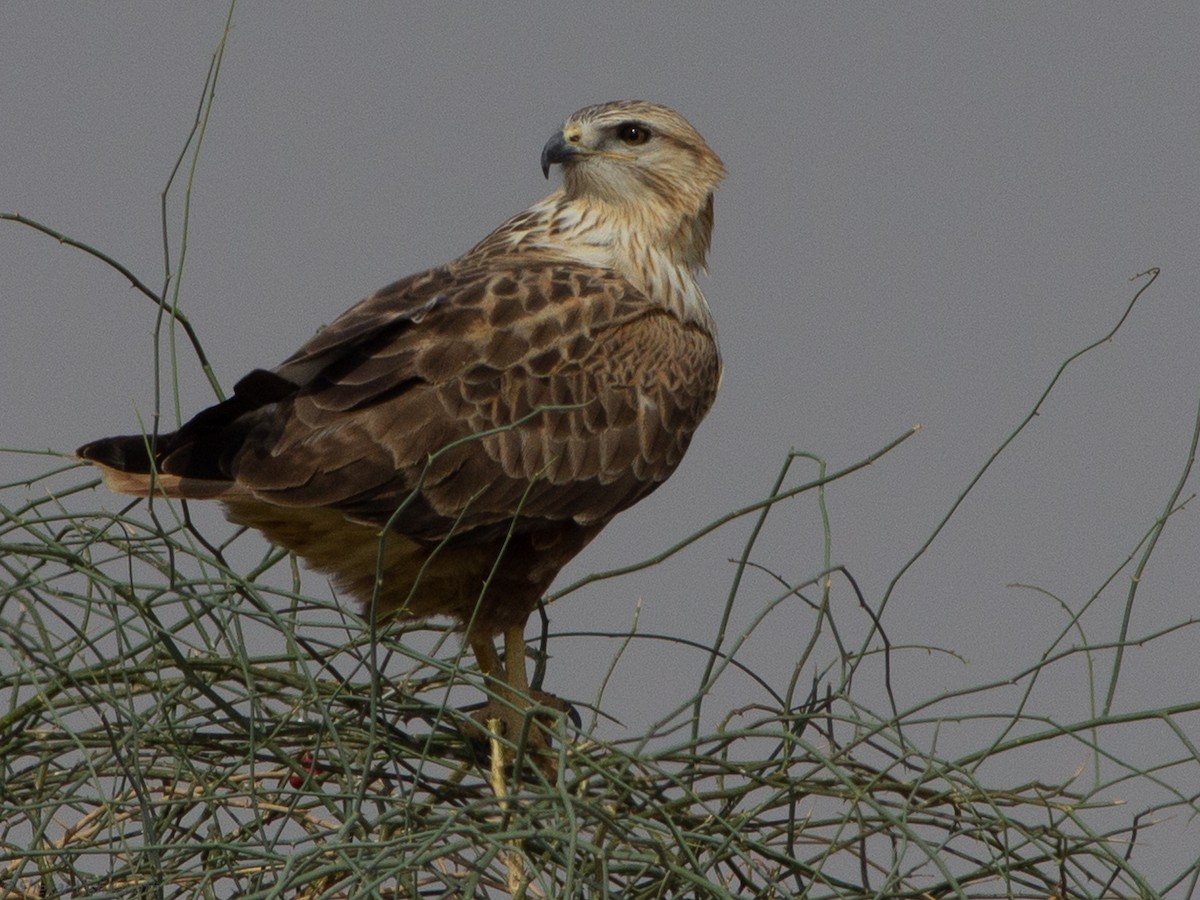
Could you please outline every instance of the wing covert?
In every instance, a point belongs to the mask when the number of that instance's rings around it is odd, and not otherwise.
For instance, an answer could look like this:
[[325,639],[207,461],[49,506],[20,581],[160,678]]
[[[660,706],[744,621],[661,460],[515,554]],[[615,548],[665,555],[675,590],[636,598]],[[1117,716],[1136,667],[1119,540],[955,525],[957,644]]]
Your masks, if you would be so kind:
[[283,376],[303,371],[307,378],[294,397],[265,411],[232,463],[235,480],[269,503],[287,506],[332,506],[361,522],[384,524],[406,503],[393,525],[405,535],[433,541],[454,533],[492,536],[520,514],[519,529],[543,527],[547,521],[602,522],[652,490],[673,471],[715,395],[721,365],[712,336],[654,304],[611,272],[547,263],[437,275],[407,294],[401,281],[347,312],[275,371]]

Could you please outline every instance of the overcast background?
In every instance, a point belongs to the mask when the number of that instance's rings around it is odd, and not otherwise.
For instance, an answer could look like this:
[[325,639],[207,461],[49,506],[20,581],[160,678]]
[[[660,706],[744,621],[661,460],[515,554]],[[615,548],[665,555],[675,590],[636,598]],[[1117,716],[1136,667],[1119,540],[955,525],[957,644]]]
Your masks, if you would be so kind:
[[[653,99],[682,111],[726,162],[706,291],[718,322],[727,371],[721,396],[673,480],[598,538],[557,583],[645,558],[727,511],[765,496],[790,447],[819,453],[833,469],[861,459],[918,422],[923,430],[887,458],[829,489],[834,562],[847,564],[873,602],[923,542],[989,454],[1026,414],[1065,357],[1111,329],[1151,265],[1163,272],[1114,341],[1071,367],[1039,417],[996,464],[939,539],[898,585],[884,620],[892,642],[954,648],[965,658],[901,652],[894,673],[901,706],[962,685],[1013,675],[1034,662],[1067,621],[1061,606],[1011,583],[1036,584],[1078,609],[1132,550],[1160,513],[1185,464],[1200,389],[1195,342],[1200,332],[1200,4],[428,4],[245,4],[237,8],[194,186],[181,298],[226,389],[249,368],[276,363],[351,303],[393,279],[452,258],[548,190],[537,167],[542,143],[570,112],[591,102],[630,97]],[[225,17],[224,3],[6,4],[0,12],[0,211],[23,213],[111,254],[156,288],[163,277],[159,196],[188,131]],[[96,436],[133,430],[152,407],[152,304],[101,264],[22,226],[0,222],[0,445],[68,450]],[[588,587],[551,608],[556,631],[626,628],[642,600],[640,628],[710,643],[750,521],[723,529],[658,568]],[[603,701],[634,733],[690,695],[704,662],[702,653],[648,641],[630,648]],[[1132,632],[1140,635],[1196,615],[1199,524],[1194,504],[1170,521],[1138,595]],[[1192,629],[1130,652],[1117,710],[1194,700],[1200,672]],[[821,533],[811,498],[777,508],[752,559],[797,583],[821,570]],[[616,646],[566,638],[554,642],[547,687],[569,698],[591,700]],[[782,610],[745,648],[743,661],[783,678],[807,635],[807,616]],[[1065,722],[1088,717],[1083,662],[1048,671],[1034,704]],[[1092,642],[1114,639],[1129,582],[1126,569],[1084,621]],[[735,619],[739,628],[780,590],[766,574],[749,575]],[[214,398],[186,350],[180,394],[189,414]],[[1046,760],[1029,778],[1065,779],[1087,758],[1083,751]],[[762,698],[735,676],[717,690],[719,709]],[[1154,847],[1177,861],[1196,857],[1195,827]],[[839,618],[862,625],[852,594],[838,586]],[[28,463],[5,454],[10,474]],[[1151,754],[1158,734],[1137,735]]]

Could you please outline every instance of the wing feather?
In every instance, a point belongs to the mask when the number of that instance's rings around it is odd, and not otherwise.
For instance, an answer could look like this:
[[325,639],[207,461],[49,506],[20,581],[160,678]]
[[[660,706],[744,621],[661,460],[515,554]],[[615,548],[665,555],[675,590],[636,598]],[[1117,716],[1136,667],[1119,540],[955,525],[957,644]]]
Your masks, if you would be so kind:
[[[231,480],[266,502],[284,506],[330,506],[365,524],[383,524],[409,499],[394,526],[405,535],[428,540],[494,533],[520,515],[517,529],[545,527],[546,521],[602,522],[652,490],[677,466],[692,433],[714,398],[720,363],[712,336],[650,301],[612,272],[547,263],[517,268],[415,276],[380,292],[341,317],[275,371],[284,378],[304,379],[293,396],[256,412],[263,420],[248,432],[230,465]],[[691,372],[669,372],[670,366],[694,368]]]

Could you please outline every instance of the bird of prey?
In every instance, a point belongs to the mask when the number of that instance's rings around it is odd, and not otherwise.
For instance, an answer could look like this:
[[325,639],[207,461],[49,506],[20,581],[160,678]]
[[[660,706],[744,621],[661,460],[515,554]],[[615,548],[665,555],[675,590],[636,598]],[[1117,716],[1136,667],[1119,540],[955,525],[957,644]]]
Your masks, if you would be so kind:
[[[324,573],[375,617],[451,617],[462,629],[495,695],[488,711],[513,738],[532,704],[525,668],[524,624],[555,576],[613,517],[650,493],[674,471],[716,395],[722,370],[711,312],[695,279],[706,263],[713,223],[713,193],[725,173],[723,164],[689,122],[669,108],[644,101],[617,101],[586,107],[573,114],[542,148],[541,167],[562,166],[563,187],[509,220],[460,258],[386,286],[345,312],[275,369],[253,371],[238,382],[230,398],[201,412],[172,434],[115,436],[82,446],[77,456],[98,467],[110,489],[126,495],[220,500],[231,521],[254,528]],[[503,661],[493,641],[503,634]]]

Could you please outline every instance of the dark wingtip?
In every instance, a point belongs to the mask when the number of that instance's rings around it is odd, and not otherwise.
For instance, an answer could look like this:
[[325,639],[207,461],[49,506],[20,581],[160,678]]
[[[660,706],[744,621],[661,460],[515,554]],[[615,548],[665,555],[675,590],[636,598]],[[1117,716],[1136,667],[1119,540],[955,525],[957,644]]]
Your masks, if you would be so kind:
[[[197,414],[178,431],[151,436],[141,434],[107,437],[84,445],[75,452],[80,459],[130,474],[150,474],[155,471],[201,479],[225,479],[230,476],[224,467],[236,453],[252,420],[242,418],[245,414],[288,397],[297,391],[297,384],[272,372],[256,369],[238,382],[231,397]],[[155,464],[148,449],[152,445]]]
[[147,437],[142,435],[128,435],[100,439],[81,446],[76,451],[76,456],[86,461],[100,464],[121,471],[133,473],[151,473],[150,459],[147,449]]

